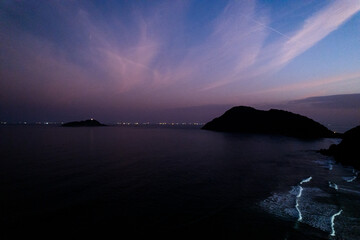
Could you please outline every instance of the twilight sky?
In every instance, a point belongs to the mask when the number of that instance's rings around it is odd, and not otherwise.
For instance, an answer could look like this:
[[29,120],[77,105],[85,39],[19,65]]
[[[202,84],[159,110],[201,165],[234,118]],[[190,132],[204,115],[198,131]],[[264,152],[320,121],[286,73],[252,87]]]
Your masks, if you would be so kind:
[[360,93],[360,0],[337,0],[272,1],[268,0],[226,1],[192,0],[174,1],[120,1],[2,0],[0,4],[0,121],[59,121],[78,120],[91,117],[107,121],[148,121],[153,114],[166,110],[216,104],[221,106],[270,104],[318,96]]

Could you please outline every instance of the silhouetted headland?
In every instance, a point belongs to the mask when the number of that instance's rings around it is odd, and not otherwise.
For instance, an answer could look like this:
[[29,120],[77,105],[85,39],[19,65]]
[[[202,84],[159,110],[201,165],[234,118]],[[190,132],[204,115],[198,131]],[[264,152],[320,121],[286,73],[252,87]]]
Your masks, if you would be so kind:
[[272,109],[268,111],[258,110],[251,107],[243,106],[237,106],[239,107],[234,107],[227,111],[220,117],[216,118],[204,125],[203,129],[208,130],[228,132],[253,133],[264,134],[275,134],[301,138],[320,138],[339,137],[339,135],[331,131],[319,123],[311,119],[301,115],[292,113],[287,111]]
[[99,122],[99,121],[92,119],[88,119],[90,120],[80,121],[75,121],[62,124],[62,126],[67,127],[91,127],[102,126],[106,126],[106,125]]
[[343,138],[341,142],[337,145],[336,144],[332,144],[329,148],[330,149],[321,149],[320,152],[325,155],[332,156],[334,156],[335,160],[342,163],[346,165],[350,165],[355,167],[360,170],[360,125],[356,127],[351,129],[343,134]]

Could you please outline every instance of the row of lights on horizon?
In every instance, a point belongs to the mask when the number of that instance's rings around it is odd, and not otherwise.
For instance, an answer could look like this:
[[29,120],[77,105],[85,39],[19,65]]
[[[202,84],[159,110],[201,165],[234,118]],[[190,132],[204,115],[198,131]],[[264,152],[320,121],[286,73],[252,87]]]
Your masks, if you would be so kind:
[[5,121],[0,121],[0,124],[3,125],[11,124],[24,125],[29,125],[27,124],[31,125],[35,124],[36,125],[54,125],[63,124],[63,122],[34,122],[36,123],[32,122],[23,121],[13,123],[9,123]]
[[[30,123],[25,121],[23,122],[9,123],[5,121],[1,121],[0,124],[3,125],[11,124],[26,125],[30,124],[33,125],[33,124],[38,125],[57,125],[65,123],[63,122],[40,122]],[[187,122],[189,123],[183,122],[184,123],[170,122],[160,122],[158,123],[153,124],[156,125],[167,125],[171,126],[180,125],[196,125],[194,126],[200,125],[204,125],[204,123],[192,122]],[[116,125],[149,125],[153,123],[147,122],[140,123],[138,122],[117,122]],[[93,120],[92,118],[91,120]]]
[[[192,123],[188,123],[182,122],[184,123],[168,122],[158,122],[160,123],[155,123],[155,125],[169,125],[173,126],[178,125],[204,125],[204,123],[200,123],[196,122]],[[136,122],[132,123],[133,122],[117,122],[117,125],[149,125],[152,123],[148,122],[140,123]]]

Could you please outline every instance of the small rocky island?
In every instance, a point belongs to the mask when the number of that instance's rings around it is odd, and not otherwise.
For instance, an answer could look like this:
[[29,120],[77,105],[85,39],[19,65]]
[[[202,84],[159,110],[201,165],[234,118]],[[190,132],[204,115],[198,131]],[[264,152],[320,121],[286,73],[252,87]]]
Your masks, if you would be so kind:
[[204,125],[202,129],[209,130],[227,132],[252,133],[263,134],[274,134],[302,138],[323,138],[340,137],[340,135],[335,133],[319,123],[311,119],[301,115],[292,113],[287,111],[272,109],[268,111],[258,110],[251,107],[243,106],[237,106],[239,107],[234,107],[227,111],[220,117],[216,118]]
[[350,165],[356,167],[354,168],[360,169],[360,125],[356,127],[351,129],[343,134],[343,138],[341,142],[337,145],[336,144],[332,144],[329,148],[330,149],[321,149],[320,152],[325,155],[332,156],[336,159],[335,160],[346,165]]
[[106,125],[101,123],[98,121],[94,119],[88,119],[90,120],[80,121],[75,121],[62,124],[63,127],[93,127],[102,126],[106,126]]

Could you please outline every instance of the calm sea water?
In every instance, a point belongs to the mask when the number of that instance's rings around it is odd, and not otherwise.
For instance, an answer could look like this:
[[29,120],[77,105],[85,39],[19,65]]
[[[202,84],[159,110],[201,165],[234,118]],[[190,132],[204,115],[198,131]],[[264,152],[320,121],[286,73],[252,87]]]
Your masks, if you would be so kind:
[[66,128],[50,126],[1,126],[0,131],[0,181],[1,192],[0,239],[18,239],[22,237],[81,239],[96,237],[104,239],[141,239],[153,237],[165,239],[245,239],[246,235],[253,239],[360,239],[360,183],[355,170],[334,163],[331,158],[320,155],[315,150],[327,147],[338,140],[328,139],[305,141],[287,137],[220,133],[191,128],[121,127],[79,128]]

